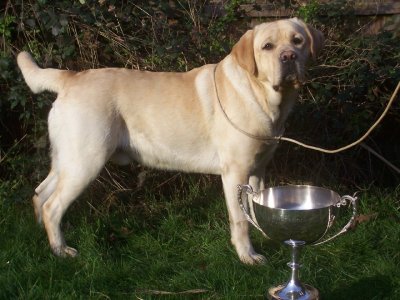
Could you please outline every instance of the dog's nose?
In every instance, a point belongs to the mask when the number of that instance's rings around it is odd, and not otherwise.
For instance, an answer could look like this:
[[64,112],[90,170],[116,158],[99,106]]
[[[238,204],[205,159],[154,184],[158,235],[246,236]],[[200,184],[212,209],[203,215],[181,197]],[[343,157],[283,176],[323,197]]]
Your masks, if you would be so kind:
[[291,50],[285,50],[287,51],[282,51],[280,55],[281,62],[285,63],[288,62],[295,61],[297,58],[297,56],[295,52]]

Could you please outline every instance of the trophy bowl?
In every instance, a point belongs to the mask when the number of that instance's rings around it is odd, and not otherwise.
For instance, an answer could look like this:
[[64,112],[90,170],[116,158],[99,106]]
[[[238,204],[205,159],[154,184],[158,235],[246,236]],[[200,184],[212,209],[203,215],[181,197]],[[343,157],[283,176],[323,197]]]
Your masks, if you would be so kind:
[[[238,200],[247,220],[267,237],[275,241],[285,243],[291,247],[292,259],[288,264],[292,271],[290,280],[285,284],[270,288],[268,294],[268,299],[295,300],[312,300],[319,299],[319,293],[317,289],[309,285],[301,283],[298,276],[300,265],[298,261],[300,248],[306,244],[318,245],[329,241],[346,232],[354,223],[357,213],[357,197],[341,196],[335,192],[325,188],[307,185],[300,185],[272,187],[255,193],[250,185],[238,185]],[[341,206],[345,206],[349,203],[353,206],[353,213],[347,224],[337,233],[324,240],[322,240],[335,221],[338,217]],[[251,204],[247,199],[243,202],[243,192],[252,197]]]

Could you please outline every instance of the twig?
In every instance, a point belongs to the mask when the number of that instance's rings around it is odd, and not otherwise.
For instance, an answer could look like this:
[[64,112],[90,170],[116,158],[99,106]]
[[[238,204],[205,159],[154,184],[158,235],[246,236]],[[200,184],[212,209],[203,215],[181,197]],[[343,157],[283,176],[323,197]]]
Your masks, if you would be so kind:
[[2,158],[1,153],[0,154],[0,163],[2,163],[13,149],[28,136],[27,135],[26,133],[22,138],[13,145],[12,146],[5,154]]
[[204,289],[191,289],[193,290],[189,290],[178,292],[172,292],[157,290],[137,290],[138,293],[142,293],[152,295],[181,295],[194,294],[207,293],[211,291]]
[[369,152],[377,157],[386,164],[393,169],[393,170],[399,174],[400,174],[400,169],[383,157],[370,147],[364,143],[360,143],[359,145],[363,148],[367,150]]
[[182,174],[180,173],[178,173],[174,175],[163,182],[157,186],[156,187],[155,189],[159,189],[160,188],[164,185],[173,180]]

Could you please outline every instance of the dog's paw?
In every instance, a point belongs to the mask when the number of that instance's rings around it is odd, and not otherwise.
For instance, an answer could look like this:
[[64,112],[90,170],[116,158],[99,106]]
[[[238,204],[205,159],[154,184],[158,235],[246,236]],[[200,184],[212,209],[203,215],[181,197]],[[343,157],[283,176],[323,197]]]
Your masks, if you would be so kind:
[[75,249],[71,247],[65,246],[64,251],[65,254],[70,257],[76,257],[78,255],[78,251]]
[[244,263],[250,265],[259,265],[266,264],[267,260],[265,256],[252,252],[253,253],[249,253],[241,255],[240,256],[240,260]]
[[264,256],[257,253],[256,252],[250,242],[249,239],[244,239],[238,240],[232,239],[232,244],[235,246],[237,254],[242,262],[249,265],[265,264],[267,261],[265,257]]
[[78,251],[75,249],[71,247],[64,245],[65,246],[52,247],[52,251],[54,254],[54,255],[65,258],[66,257],[75,257],[78,255]]

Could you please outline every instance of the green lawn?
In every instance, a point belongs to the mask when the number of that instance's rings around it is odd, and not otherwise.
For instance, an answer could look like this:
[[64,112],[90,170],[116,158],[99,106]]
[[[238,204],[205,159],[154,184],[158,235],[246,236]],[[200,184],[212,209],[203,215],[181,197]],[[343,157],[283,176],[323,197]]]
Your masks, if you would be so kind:
[[[268,287],[281,283],[289,277],[289,268],[285,265],[289,260],[289,250],[283,246],[266,240],[253,229],[252,234],[255,248],[267,257],[268,264],[260,266],[246,266],[240,262],[229,240],[229,227],[221,187],[217,179],[198,176],[180,175],[183,179],[178,183],[173,181],[158,189],[151,185],[138,192],[120,192],[101,200],[94,200],[98,195],[92,187],[73,205],[64,218],[67,243],[79,250],[79,256],[74,259],[56,258],[51,254],[44,231],[34,220],[30,199],[15,201],[0,198],[0,299],[159,299],[262,299]],[[377,217],[363,222],[353,231],[328,244],[305,248],[301,258],[303,265],[300,274],[302,281],[315,286],[320,290],[323,299],[400,299],[400,187],[392,189],[371,188],[360,193],[360,214],[367,215],[378,213]]]

